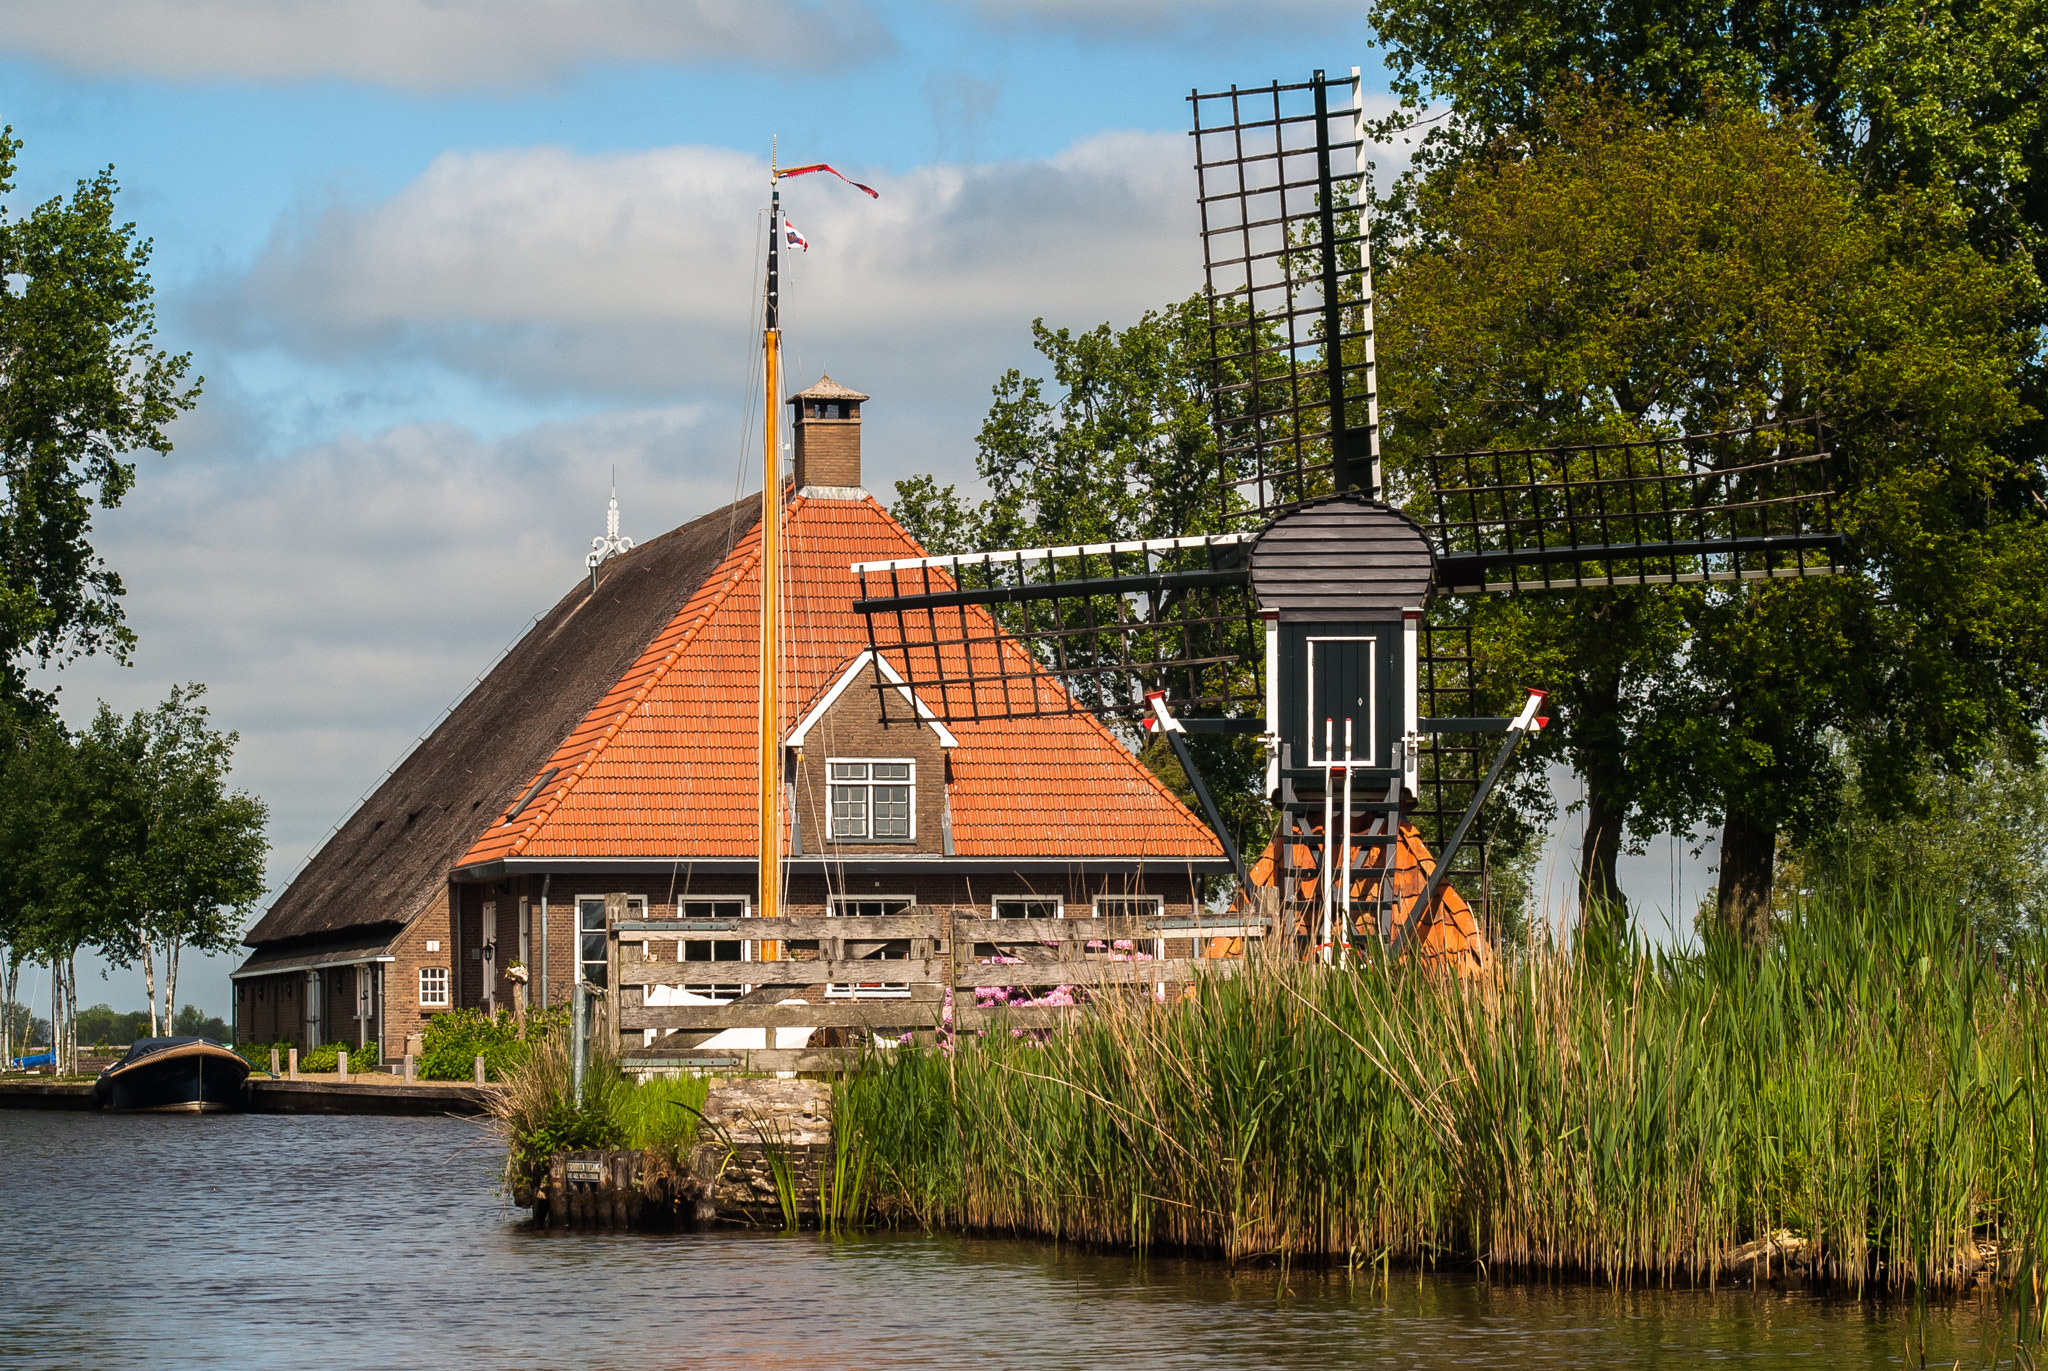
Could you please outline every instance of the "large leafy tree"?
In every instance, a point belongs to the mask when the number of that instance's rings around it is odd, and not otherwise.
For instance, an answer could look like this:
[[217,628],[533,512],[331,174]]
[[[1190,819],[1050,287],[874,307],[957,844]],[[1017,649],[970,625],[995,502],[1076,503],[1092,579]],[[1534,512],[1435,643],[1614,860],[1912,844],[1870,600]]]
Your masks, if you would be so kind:
[[[171,448],[165,425],[195,402],[198,384],[185,385],[190,355],[173,355],[156,346],[148,243],[115,217],[116,183],[109,169],[79,184],[70,198],[55,198],[16,216],[0,201],[0,483],[0,707],[47,709],[51,701],[28,685],[29,669],[105,650],[124,660],[133,640],[121,610],[122,582],[89,545],[92,509],[116,507],[133,483],[132,452]],[[20,141],[0,130],[0,198],[12,193]]]
[[1622,96],[1680,117],[1695,117],[1730,96],[1807,112],[1819,154],[1867,194],[1883,197],[1902,185],[1946,191],[1965,214],[1974,245],[1997,256],[2015,247],[2036,255],[2048,249],[2048,5],[2035,0],[1845,0],[1827,4],[1690,0],[1617,6],[1562,0],[1386,0],[1373,11],[1403,109],[1386,122],[1388,132],[1433,107],[1418,162],[1426,170],[1486,150],[1500,135],[1538,133],[1548,118],[1551,93],[1567,78],[1595,80]]
[[[175,1008],[181,952],[226,952],[237,944],[244,919],[264,891],[266,807],[258,797],[229,789],[228,774],[237,735],[215,731],[200,698],[203,686],[176,687],[163,705],[123,718],[103,704],[91,725],[76,738],[80,785],[73,818],[78,835],[77,868],[102,912],[96,945],[116,965],[142,964],[152,1023],[169,1028]],[[157,968],[163,969],[162,1009],[156,1007]]]
[[[1209,358],[1207,302],[1197,294],[1118,330],[1106,323],[1082,332],[1033,321],[1034,344],[1049,365],[1050,377],[1028,376],[1013,368],[998,381],[977,443],[977,469],[990,494],[974,501],[924,475],[898,483],[892,513],[934,555],[993,548],[1065,545],[1200,534],[1222,528],[1216,448],[1211,426],[1213,371]],[[1253,741],[1200,733],[1188,739],[1199,766],[1240,846],[1264,843],[1270,820],[1258,791],[1262,758]],[[1163,741],[1154,740],[1143,759],[1191,805],[1193,789]]]
[[1588,905],[1618,896],[1612,868],[1624,831],[1721,824],[1723,914],[1753,936],[1767,907],[1777,833],[1825,823],[1840,787],[1830,738],[1847,736],[1869,791],[1897,805],[1926,758],[1962,764],[1998,733],[2019,737],[2048,701],[2048,618],[2025,573],[2048,556],[2042,523],[2015,493],[2039,478],[2011,443],[2029,412],[2018,394],[2031,343],[2011,322],[2034,298],[2026,262],[1998,262],[1971,248],[1944,193],[1903,191],[1875,205],[1827,157],[1808,120],[1768,115],[1740,102],[1707,103],[1693,119],[1582,87],[1414,187],[1414,237],[1398,251],[1381,287],[1389,450],[1396,467],[1425,451],[1698,432],[1824,414],[1837,452],[1838,518],[1860,569],[1858,577],[1705,588],[1588,592],[1483,607],[1482,634],[1496,663],[1544,673],[1561,687],[1564,725],[1546,741],[1587,777],[1591,810],[1584,864]]

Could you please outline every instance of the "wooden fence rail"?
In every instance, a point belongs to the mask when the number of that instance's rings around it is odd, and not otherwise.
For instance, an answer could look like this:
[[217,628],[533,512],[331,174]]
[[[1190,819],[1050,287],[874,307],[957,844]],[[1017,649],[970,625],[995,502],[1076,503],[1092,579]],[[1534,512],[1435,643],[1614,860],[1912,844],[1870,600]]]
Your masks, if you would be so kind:
[[[610,920],[609,992],[599,999],[596,1028],[602,1033],[678,1035],[624,1047],[628,1067],[810,1072],[845,1069],[860,1049],[841,1046],[780,1047],[777,1032],[806,1028],[915,1035],[928,1041],[947,1021],[955,1032],[981,1032],[996,1023],[1047,1027],[1091,1012],[1088,1006],[977,1006],[976,990],[997,987],[1076,987],[1102,995],[1177,987],[1206,975],[1228,974],[1236,961],[1207,956],[1213,938],[1260,939],[1271,929],[1269,919],[1209,914],[1060,918],[996,918],[979,909],[936,907],[882,916]],[[727,1003],[649,1004],[648,991],[677,986],[744,988]],[[763,1029],[765,1047],[711,1047],[705,1039],[732,1029]],[[682,960],[706,943],[743,944],[747,960]],[[801,988],[825,1003],[781,1003]],[[1192,955],[1161,956],[1167,944],[1184,944]]]

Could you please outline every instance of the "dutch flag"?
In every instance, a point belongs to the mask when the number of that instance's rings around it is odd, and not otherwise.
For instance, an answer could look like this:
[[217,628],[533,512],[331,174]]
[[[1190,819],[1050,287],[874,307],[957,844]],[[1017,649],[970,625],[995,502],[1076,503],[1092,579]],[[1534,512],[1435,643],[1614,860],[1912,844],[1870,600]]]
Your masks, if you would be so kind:
[[785,217],[783,226],[785,231],[786,244],[800,251],[808,252],[808,240],[797,231],[789,220]]

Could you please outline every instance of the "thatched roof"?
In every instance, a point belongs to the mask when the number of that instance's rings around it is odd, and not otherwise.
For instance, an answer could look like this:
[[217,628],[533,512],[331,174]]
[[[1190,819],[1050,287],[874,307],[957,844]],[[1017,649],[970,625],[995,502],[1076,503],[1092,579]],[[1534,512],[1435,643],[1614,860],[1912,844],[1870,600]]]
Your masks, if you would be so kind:
[[350,930],[402,926],[445,889],[451,868],[563,741],[758,519],[758,496],[701,517],[605,563],[594,595],[586,577],[529,631],[339,829],[283,892],[244,940],[250,946],[277,948]]

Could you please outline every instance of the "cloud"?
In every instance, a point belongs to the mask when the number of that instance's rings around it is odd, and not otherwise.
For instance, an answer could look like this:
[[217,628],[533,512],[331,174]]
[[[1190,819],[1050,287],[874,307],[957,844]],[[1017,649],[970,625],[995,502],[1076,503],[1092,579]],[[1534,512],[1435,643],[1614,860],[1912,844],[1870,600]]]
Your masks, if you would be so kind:
[[128,615],[141,640],[133,669],[92,658],[45,680],[61,687],[66,718],[82,723],[99,697],[125,712],[155,703],[177,681],[204,680],[218,723],[241,731],[236,780],[272,801],[273,874],[290,869],[526,625],[576,583],[592,538],[603,531],[608,484],[616,467],[625,533],[643,540],[734,498],[731,447],[719,426],[694,409],[649,407],[541,425],[492,443],[448,423],[406,425],[256,460],[214,453],[204,433],[181,432],[178,455],[143,459],[136,488],[122,508],[98,516],[94,544],[129,585]]
[[[545,148],[445,154],[393,196],[370,202],[335,200],[290,216],[244,275],[208,286],[187,312],[202,333],[228,348],[276,347],[290,356],[399,383],[426,365],[481,379],[520,396],[584,397],[594,404],[691,402],[736,409],[756,367],[767,167],[735,152],[696,146],[597,156]],[[783,302],[792,373],[826,371],[878,397],[869,417],[883,431],[912,417],[950,432],[957,462],[1002,368],[1030,362],[1028,322],[1039,315],[1067,325],[1123,321],[1192,292],[1201,280],[1187,137],[1123,133],[1095,136],[1051,158],[918,168],[901,174],[847,168],[882,192],[873,201],[821,176],[783,183],[783,211],[811,239],[811,252],[785,255]],[[902,453],[909,470],[940,459],[923,447]]]
[[424,93],[461,89],[511,89],[551,83],[590,63],[701,63],[733,60],[817,69],[844,67],[892,47],[892,39],[864,0],[628,0],[61,0],[0,0],[0,49],[93,76],[139,76],[179,81],[236,80],[267,82],[336,78]]
[[1302,24],[1312,22],[1336,23],[1363,19],[1367,9],[1353,0],[958,0],[995,25],[1031,27],[1109,37],[1142,37],[1147,41],[1241,42],[1249,37],[1285,33],[1298,36]]

